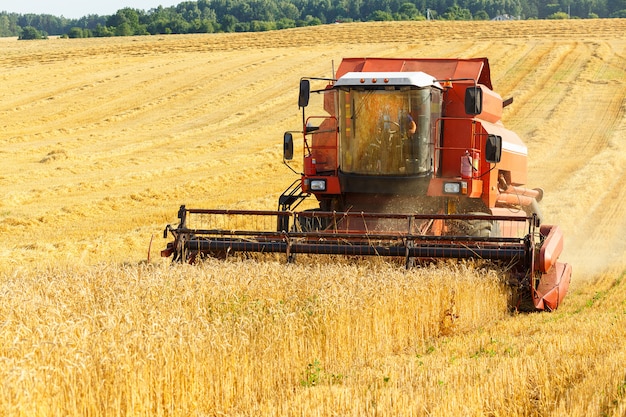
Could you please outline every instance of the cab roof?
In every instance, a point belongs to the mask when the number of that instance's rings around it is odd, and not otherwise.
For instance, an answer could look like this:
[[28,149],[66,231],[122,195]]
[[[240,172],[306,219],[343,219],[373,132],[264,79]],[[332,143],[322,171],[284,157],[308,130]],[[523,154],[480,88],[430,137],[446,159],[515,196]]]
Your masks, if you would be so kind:
[[399,86],[414,86],[420,88],[432,86],[441,89],[442,87],[433,76],[420,71],[414,72],[349,72],[341,76],[334,84],[335,87],[342,87],[346,86],[355,87],[363,86],[372,87]]

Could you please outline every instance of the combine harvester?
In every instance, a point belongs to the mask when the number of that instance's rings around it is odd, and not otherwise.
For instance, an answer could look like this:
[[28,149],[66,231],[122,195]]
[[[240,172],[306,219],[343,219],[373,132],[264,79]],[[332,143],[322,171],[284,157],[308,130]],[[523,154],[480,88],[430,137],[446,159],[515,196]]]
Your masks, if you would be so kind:
[[[515,299],[513,307],[522,310],[555,310],[565,295],[571,279],[571,266],[558,261],[563,245],[563,235],[558,226],[543,224],[538,206],[543,190],[523,188],[527,178],[527,147],[517,135],[503,126],[501,119],[503,110],[513,99],[504,100],[492,90],[488,59],[349,58],[342,61],[333,79],[304,78],[300,81],[299,106],[302,110],[303,167],[300,177],[279,197],[277,211],[218,210],[179,208],[179,225],[166,227],[164,235],[174,237],[161,256],[172,256],[175,261],[192,262],[199,256],[223,257],[235,252],[285,253],[290,262],[297,253],[402,257],[408,267],[418,261],[442,258],[490,260],[504,265],[510,270]],[[284,134],[284,159],[287,166],[294,153],[293,131]],[[319,99],[320,107],[316,115],[305,114],[313,93]],[[301,202],[312,196],[317,200],[316,209],[295,211]],[[318,89],[312,89],[312,82],[320,84]]]

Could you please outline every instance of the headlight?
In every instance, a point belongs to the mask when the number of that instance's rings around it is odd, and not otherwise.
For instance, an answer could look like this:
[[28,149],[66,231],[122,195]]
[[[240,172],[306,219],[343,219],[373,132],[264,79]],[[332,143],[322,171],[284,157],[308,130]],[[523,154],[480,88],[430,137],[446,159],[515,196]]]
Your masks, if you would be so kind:
[[315,191],[326,191],[326,180],[315,179],[310,181],[310,190]]
[[444,183],[444,193],[449,194],[459,194],[461,190],[461,184],[457,182],[452,182],[454,183]]

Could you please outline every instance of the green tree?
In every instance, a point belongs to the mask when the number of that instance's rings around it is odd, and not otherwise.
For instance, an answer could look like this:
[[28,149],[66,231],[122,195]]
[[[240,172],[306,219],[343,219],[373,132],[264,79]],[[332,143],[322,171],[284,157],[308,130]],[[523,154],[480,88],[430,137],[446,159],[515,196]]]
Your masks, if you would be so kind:
[[276,23],[276,29],[284,29],[297,27],[296,26],[295,20],[287,18],[280,18]]
[[300,17],[300,12],[296,5],[287,1],[282,1],[279,3],[280,17],[285,18],[294,21]]
[[47,39],[47,35],[46,34],[41,32],[34,27],[30,26],[23,27],[21,33],[18,38],[20,40],[28,40]]
[[99,23],[93,31],[93,36],[98,37],[109,37],[114,36],[114,31],[110,28],[106,26],[100,24]]
[[608,14],[612,17],[621,17],[617,15],[619,15],[621,11],[626,10],[626,0],[607,0],[607,10]]
[[221,30],[225,32],[233,32],[235,31],[235,27],[238,22],[237,18],[234,16],[229,14],[225,14],[220,21]]
[[210,20],[206,19],[195,19],[190,23],[188,31],[191,33],[212,33],[216,30],[214,22]]
[[455,6],[448,7],[444,13],[442,14],[442,18],[446,20],[471,20],[472,16],[469,10],[461,7],[457,5],[453,5]]
[[191,28],[191,24],[184,19],[181,15],[176,14],[172,16],[171,20],[168,23],[168,27],[171,32],[169,33],[182,34],[189,33]]
[[116,26],[115,27],[115,36],[130,36],[134,34],[134,32],[131,26],[128,22],[123,22]]
[[307,26],[313,26],[322,25],[323,23],[321,19],[317,17],[314,17],[310,15],[306,15],[308,16],[305,16],[304,23]]
[[394,20],[392,14],[389,12],[384,11],[380,10],[376,10],[370,14],[367,19],[369,21],[390,21]]
[[400,7],[398,11],[399,17],[403,20],[413,20],[417,19],[420,15],[420,13],[415,4],[406,2],[408,3],[403,3]]
[[272,22],[253,20],[250,24],[249,30],[253,32],[257,32],[273,30],[276,29],[276,23]]
[[67,36],[70,38],[81,38],[85,37],[83,29],[79,27],[73,27],[68,31]]
[[28,13],[30,14],[21,15],[18,19],[18,24],[23,28],[27,26],[33,27],[42,33],[62,34],[64,30],[64,26],[67,22],[67,19],[46,14],[36,14]]
[[130,8],[125,8],[117,11],[115,15],[110,16],[107,21],[107,25],[115,28],[114,32],[116,36],[127,36],[148,34],[146,25],[140,23],[140,12],[143,16],[143,12]]
[[98,25],[106,25],[107,16],[101,16],[94,14],[89,15],[85,16],[73,21],[70,21],[67,27],[71,28],[72,27],[78,27],[92,31],[94,31]]
[[20,32],[20,27],[17,22],[17,17],[18,15],[14,13],[10,14],[5,12],[1,12],[0,15],[0,37],[18,36]]
[[569,18],[568,14],[564,12],[557,12],[547,16],[547,19],[558,20],[565,20]]

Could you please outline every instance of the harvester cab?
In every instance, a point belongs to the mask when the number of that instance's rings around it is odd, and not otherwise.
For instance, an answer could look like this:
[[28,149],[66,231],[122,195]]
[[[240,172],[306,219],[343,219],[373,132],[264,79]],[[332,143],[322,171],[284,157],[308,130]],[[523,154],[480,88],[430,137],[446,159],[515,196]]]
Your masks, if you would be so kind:
[[[555,309],[566,294],[571,276],[571,266],[557,261],[564,245],[560,228],[541,224],[538,202],[543,196],[543,190],[525,188],[527,169],[527,147],[515,133],[505,128],[501,120],[502,109],[513,100],[504,100],[492,90],[488,60],[484,58],[468,59],[439,59],[347,58],[342,61],[333,79],[305,78],[300,80],[298,104],[302,112],[302,129],[285,133],[283,140],[284,161],[298,176],[279,198],[277,211],[247,211],[188,209],[183,205],[179,212],[180,224],[165,228],[175,238],[162,253],[187,262],[201,255],[224,256],[233,252],[283,252],[292,261],[296,253],[390,256],[404,258],[408,267],[420,259],[453,258],[478,258],[507,263],[512,272],[515,292],[519,293],[517,309]],[[290,165],[295,155],[294,132],[302,135],[302,168],[300,173]],[[303,201],[315,201],[314,208],[296,211]],[[313,94],[322,96],[316,108],[309,110]]]

